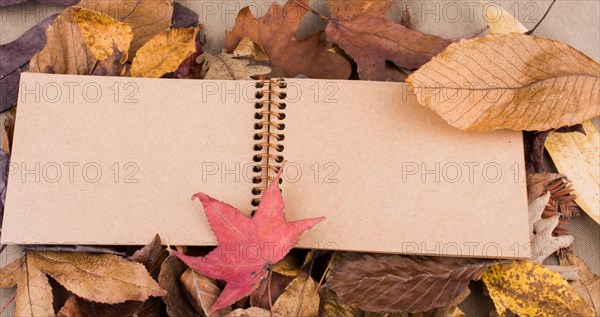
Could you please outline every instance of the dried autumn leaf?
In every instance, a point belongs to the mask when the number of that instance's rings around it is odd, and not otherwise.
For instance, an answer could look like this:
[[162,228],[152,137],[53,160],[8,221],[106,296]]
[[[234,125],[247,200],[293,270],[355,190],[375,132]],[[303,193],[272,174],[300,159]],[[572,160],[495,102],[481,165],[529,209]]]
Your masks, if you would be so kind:
[[[220,288],[217,285],[215,280],[197,273],[190,268],[188,268],[181,276],[180,280],[187,292],[186,295],[204,314],[208,316],[208,309],[215,303],[221,292]],[[232,311],[230,307],[226,307],[209,315],[212,317],[224,316]]]
[[485,18],[488,24],[491,33],[496,34],[521,33],[521,34],[525,33],[529,30],[523,26],[520,22],[503,8],[499,5],[495,3],[490,3],[485,0],[480,0],[480,3],[483,8]]
[[493,300],[497,310],[502,315],[508,310],[522,316],[594,316],[594,311],[590,304],[580,297],[572,286],[557,273],[551,271],[538,263],[522,261],[517,261],[509,263],[494,265],[487,270],[482,278]]
[[319,291],[321,295],[320,306],[320,316],[329,316],[352,317],[363,317],[362,311],[352,306],[341,301],[334,292],[330,289],[326,287],[322,286]]
[[16,40],[7,44],[0,45],[0,113],[14,106],[17,102],[18,88],[20,77],[20,73],[28,69],[28,63],[32,56],[43,48],[46,42],[45,30],[51,23],[57,15],[55,14],[48,17],[33,27],[29,29]]
[[273,311],[282,315],[283,316],[317,316],[319,310],[320,298],[318,293],[317,284],[310,276],[303,276],[295,279],[289,284],[273,305]]
[[157,298],[151,298],[144,302],[134,301],[126,301],[125,303],[112,305],[89,302],[73,296],[68,299],[60,310],[57,315],[59,317],[86,317],[91,316],[114,317],[160,317],[162,311],[161,300]]
[[[285,161],[276,176],[265,191],[255,214],[251,219],[233,207],[223,202],[217,200],[203,193],[198,193],[193,196],[201,201],[209,223],[218,241],[219,245],[207,255],[203,257],[194,257],[185,255],[175,251],[170,251],[181,259],[192,268],[198,272],[209,277],[226,281],[226,285],[218,300],[208,309],[210,313],[233,304],[238,300],[248,295],[259,286],[260,281],[267,276],[267,269],[272,265],[280,261],[298,241],[302,233],[325,218],[314,218],[288,222],[285,217],[283,199],[278,185]],[[232,253],[231,250],[244,250],[243,253]]]
[[96,0],[83,0],[78,3],[78,6],[107,15],[118,21],[131,25],[133,33],[133,38],[127,55],[130,60],[134,58],[139,48],[156,35],[161,32],[168,30],[171,25],[171,21],[173,14],[173,0],[138,0],[136,1],[122,0],[100,1]]
[[544,164],[545,160],[544,155],[544,148],[547,137],[550,132],[563,133],[567,133],[578,132],[586,135],[583,125],[579,124],[574,126],[564,127],[557,129],[553,129],[545,131],[524,131],[523,134],[525,153],[526,173],[542,173],[545,171]]
[[84,42],[88,45],[93,56],[98,60],[102,61],[113,55],[115,49],[122,53],[121,64],[127,60],[127,54],[131,42],[133,38],[133,34],[131,26],[125,23],[119,22],[106,15],[80,8],[75,8],[73,14],[73,18],[80,30]]
[[595,316],[600,316],[600,277],[590,271],[588,266],[583,261],[573,254],[570,254],[565,257],[558,258],[562,266],[563,265],[574,266],[579,269],[579,275],[580,279],[572,282],[571,284],[573,287],[582,298],[591,303],[595,311]]
[[239,308],[224,316],[227,317],[282,317],[282,316],[276,313],[272,313],[268,310],[256,307],[250,307],[246,309]]
[[271,68],[263,65],[249,65],[250,61],[248,60],[234,58],[233,54],[222,53],[218,55],[213,55],[206,52],[196,59],[196,63],[204,63],[203,68],[208,70],[204,78],[205,79],[237,80],[251,80],[253,76],[267,74],[271,72]]
[[336,265],[327,281],[327,286],[333,290],[342,301],[367,311],[388,312],[421,312],[428,311],[434,308],[448,306],[466,289],[471,280],[478,280],[491,263],[490,261],[465,258],[411,256],[358,253],[345,253]]
[[296,31],[302,19],[307,12],[309,0],[290,0],[283,6],[273,2],[266,15],[258,19],[252,15],[249,7],[243,8],[239,13],[233,30],[226,32],[226,50],[232,52],[244,37],[248,37],[253,42],[264,48],[272,64],[276,66],[282,67],[287,76],[292,77],[302,74],[310,78],[333,79],[348,79],[351,72],[350,63],[343,57],[331,51],[332,44],[319,40],[323,32],[316,32],[301,40],[296,39]]
[[268,62],[269,58],[263,48],[259,45],[255,43],[248,37],[244,37],[239,43],[232,53],[234,57],[250,57],[256,61],[264,61]]
[[386,80],[385,60],[389,60],[398,66],[409,69],[415,69],[428,62],[431,58],[444,50],[451,43],[441,38],[410,29],[386,19],[385,15],[393,3],[393,0],[361,0],[357,1],[335,0],[328,0],[332,17],[325,30],[327,39],[336,43],[349,55],[356,61],[360,78],[364,80]]
[[199,18],[196,12],[195,12],[190,9],[179,3],[175,2],[174,4],[172,16],[172,28],[185,28],[194,27],[199,24]]
[[53,300],[52,289],[46,276],[35,262],[31,260],[31,254],[27,253],[25,261],[21,267],[20,281],[17,286],[16,295],[16,316],[29,316],[33,317],[42,316],[54,316],[55,312],[53,306]]
[[200,27],[192,27],[194,28],[174,29],[158,34],[143,45],[139,50],[132,63],[131,72],[131,76],[136,77],[145,77],[158,78],[167,73],[175,71],[183,61],[196,51],[196,44],[195,40]]
[[547,186],[554,181],[562,178],[566,178],[566,175],[562,174],[554,173],[531,173],[527,175],[527,185],[528,199],[528,203],[532,202],[543,194],[547,192]]
[[600,224],[600,172],[598,168],[600,165],[600,134],[590,121],[583,123],[587,136],[579,133],[562,134],[550,133],[546,141],[545,146],[559,172],[567,174],[572,182],[577,196],[576,202],[591,218]]
[[129,300],[145,301],[151,296],[161,296],[165,293],[152,278],[141,263],[128,261],[119,256],[107,254],[75,253],[71,252],[36,252],[28,252],[28,263],[32,263],[45,273],[51,276],[68,290],[77,295],[88,300],[108,304],[120,303]]
[[420,103],[430,108],[446,120],[451,126],[470,131],[487,131],[505,128],[516,130],[534,130],[541,131],[577,124],[600,115],[600,90],[595,88],[600,80],[600,65],[582,53],[569,46],[553,40],[513,33],[505,35],[493,34],[485,37],[462,41],[452,44],[443,52],[410,76],[407,81]]
[[[284,275],[277,273],[272,270],[270,278],[263,279],[260,283],[256,290],[253,291],[250,295],[249,302],[251,306],[260,308],[269,309],[272,305],[279,297],[285,290],[288,285],[294,280],[294,277]],[[269,287],[269,279],[270,281],[270,290]],[[305,277],[307,275],[304,273]]]
[[532,247],[530,256],[532,260],[541,263],[553,253],[560,249],[569,247],[574,242],[574,237],[570,235],[554,236],[553,232],[559,223],[560,214],[551,217],[542,219],[542,215],[550,198],[550,192],[548,192],[544,195],[539,197],[529,204],[529,215],[530,233],[531,247]]

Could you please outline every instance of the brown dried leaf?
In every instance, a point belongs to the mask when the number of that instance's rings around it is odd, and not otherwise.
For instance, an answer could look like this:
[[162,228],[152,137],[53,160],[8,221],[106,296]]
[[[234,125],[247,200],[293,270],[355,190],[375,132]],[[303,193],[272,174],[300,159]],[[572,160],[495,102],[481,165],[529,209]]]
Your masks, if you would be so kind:
[[[191,302],[195,304],[198,309],[208,316],[208,309],[215,303],[221,292],[214,279],[202,275],[189,268],[188,267],[181,277],[180,280],[187,292],[186,295]],[[224,316],[232,311],[230,307],[213,312],[209,315],[212,317]]]
[[288,276],[280,274],[276,272],[272,272],[270,288],[271,296],[270,302],[269,299],[268,284],[269,278],[266,278],[261,281],[258,287],[250,296],[250,305],[254,307],[269,309],[270,303],[274,303],[285,290],[288,285],[294,280],[294,276]]
[[271,67],[260,65],[249,65],[249,60],[240,59],[234,58],[233,54],[222,53],[218,55],[213,55],[206,52],[199,56],[196,61],[198,63],[204,63],[203,69],[208,69],[204,79],[239,80],[251,80],[256,75],[264,75],[271,72]]
[[175,256],[170,255],[162,264],[158,279],[160,286],[168,292],[162,299],[166,305],[168,315],[181,317],[192,316],[201,316],[204,314],[202,310],[196,307],[186,300],[185,290],[183,286],[180,282],[180,279],[187,268],[185,264]]
[[470,131],[487,131],[505,128],[516,130],[533,130],[542,131],[577,124],[600,115],[600,90],[594,89],[600,80],[600,65],[582,53],[569,46],[553,40],[513,33],[505,35],[493,34],[485,37],[462,41],[452,44],[443,52],[410,76],[407,81],[421,103],[430,108],[444,118],[451,126]]
[[546,140],[550,132],[563,133],[579,132],[584,135],[587,133],[581,124],[578,125],[560,128],[560,129],[544,131],[523,131],[524,139],[526,173],[541,173],[545,171],[544,166],[545,159],[544,158],[544,149]]
[[246,309],[239,308],[224,316],[227,317],[283,317],[277,313],[273,313],[273,314],[268,310],[256,307],[250,307]]
[[357,1],[335,0],[328,0],[332,17],[325,31],[328,40],[336,43],[349,55],[356,61],[360,78],[364,80],[386,80],[385,60],[389,60],[398,66],[409,69],[415,69],[428,62],[431,58],[444,50],[451,43],[441,38],[410,29],[389,20],[385,19],[385,15],[393,3],[393,0],[365,0]]
[[39,268],[35,261],[31,261],[31,253],[28,253],[21,269],[20,280],[17,286],[16,297],[16,316],[29,316],[33,317],[42,316],[54,316],[52,289],[46,276]]
[[102,1],[94,0],[82,0],[78,6],[107,15],[118,21],[127,23],[131,25],[133,33],[133,38],[127,55],[130,60],[134,58],[138,49],[157,34],[169,29],[173,13],[173,0],[135,0],[137,1],[121,0]]
[[508,310],[522,316],[594,316],[593,307],[580,297],[572,286],[557,273],[551,271],[538,263],[523,261],[516,261],[510,263],[491,266],[483,275],[483,279],[498,311],[501,316]]
[[543,194],[547,192],[547,186],[554,181],[561,178],[566,178],[566,175],[562,174],[554,173],[532,173],[527,175],[527,182],[528,202],[530,203],[539,197]]
[[255,43],[248,37],[244,37],[239,43],[232,53],[234,57],[249,57],[256,61],[264,61],[269,62],[269,58],[263,48],[259,45]]
[[574,237],[570,235],[554,236],[553,232],[559,223],[560,215],[542,219],[542,214],[550,198],[550,192],[548,192],[544,195],[539,197],[529,204],[529,215],[531,248],[531,259],[537,262],[541,263],[553,253],[560,249],[569,247],[574,242]]
[[322,286],[319,291],[321,297],[320,302],[321,303],[320,307],[319,316],[329,316],[352,317],[362,317],[362,311],[352,306],[341,301],[337,296],[334,291],[326,287]]
[[319,310],[320,298],[318,293],[317,284],[311,277],[303,276],[295,279],[286,287],[284,292],[278,298],[273,305],[273,311],[284,316],[317,316]]
[[0,288],[8,288],[16,286],[19,282],[21,278],[21,270],[23,266],[25,259],[24,257],[15,260],[9,264],[1,268],[0,269]]
[[32,263],[45,273],[51,276],[59,283],[74,294],[91,301],[110,304],[119,303],[129,300],[145,301],[151,296],[163,296],[165,293],[152,278],[141,263],[132,262],[115,255],[104,254],[30,251],[28,255],[28,263]]
[[73,17],[81,33],[83,39],[90,49],[90,51],[95,58],[101,61],[105,60],[114,54],[114,50],[121,52],[121,58],[120,62],[123,63],[127,60],[127,55],[133,36],[132,27],[128,24],[119,22],[103,14],[77,7],[74,8]]
[[596,316],[600,316],[600,276],[597,275],[591,272],[585,262],[584,262],[576,256],[570,253],[568,256],[559,258],[561,265],[571,265],[579,268],[579,275],[580,279],[571,283],[571,284],[580,296],[591,304],[594,308]]
[[158,34],[143,45],[139,50],[132,63],[131,72],[131,77],[143,77],[158,78],[169,72],[173,72],[178,68],[180,64],[196,51],[196,44],[195,40],[200,27],[191,27],[193,28],[174,29]]
[[132,301],[126,301],[125,303],[112,305],[95,303],[82,300],[72,295],[65,303],[58,313],[58,317],[85,317],[90,316],[113,317],[161,317],[162,306],[161,300],[157,298],[151,298],[144,302]]
[[226,32],[226,49],[230,52],[234,50],[245,36],[265,49],[272,64],[276,66],[282,67],[287,76],[292,77],[302,74],[310,78],[333,79],[346,79],[350,76],[351,70],[350,63],[344,58],[330,51],[332,44],[319,40],[323,32],[316,32],[301,40],[296,39],[296,31],[302,19],[307,12],[309,0],[290,0],[283,6],[273,2],[266,15],[258,19],[252,15],[249,7],[245,7],[239,12],[234,29]]
[[485,270],[492,262],[485,260],[464,258],[409,256],[358,253],[345,253],[336,265],[326,283],[338,296],[342,301],[367,311],[390,312],[425,312],[437,307],[449,306],[468,285],[470,281],[479,279]]

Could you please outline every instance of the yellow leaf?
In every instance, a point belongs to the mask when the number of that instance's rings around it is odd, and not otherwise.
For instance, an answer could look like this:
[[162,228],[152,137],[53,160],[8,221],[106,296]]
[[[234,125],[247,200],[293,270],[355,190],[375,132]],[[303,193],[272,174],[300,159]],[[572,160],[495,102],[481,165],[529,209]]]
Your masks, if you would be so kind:
[[273,311],[284,316],[317,316],[319,308],[320,299],[317,290],[317,283],[310,277],[298,277],[289,284],[273,305]]
[[99,12],[109,16],[116,20],[130,24],[133,32],[133,39],[130,46],[128,55],[131,60],[134,57],[138,49],[146,42],[159,33],[168,30],[171,25],[171,21],[173,13],[173,0],[138,0],[134,1],[128,0],[112,0],[108,1],[88,0],[83,0],[77,5],[87,9]]
[[407,82],[416,95],[420,103],[428,107],[445,119],[449,124],[460,129],[471,131],[487,131],[501,129],[543,131],[577,124],[600,115],[600,65],[582,53],[569,46],[556,41],[520,34],[495,34],[451,44],[447,49],[407,78]]
[[542,265],[533,262],[521,261],[516,261],[510,263],[491,266],[484,274],[482,278],[487,287],[497,309],[501,316],[508,310],[521,316],[594,316],[594,311],[590,304],[581,298],[572,286],[557,273],[550,271]]
[[114,48],[124,53],[120,62],[127,61],[127,54],[133,35],[132,29],[130,25],[125,23],[119,22],[106,15],[81,8],[74,8],[74,19],[80,30],[84,41],[89,46],[90,50],[94,57],[102,61],[113,55]]
[[128,300],[145,301],[151,296],[160,296],[165,295],[165,291],[154,281],[144,266],[140,263],[129,261],[117,255],[103,254],[95,254],[83,252],[28,252],[28,263],[32,263],[43,272],[51,276],[68,290],[80,297],[95,302],[111,304],[120,303]]
[[499,5],[494,3],[490,3],[485,0],[480,0],[480,3],[483,8],[485,17],[490,29],[490,32],[494,34],[522,33],[529,31],[521,23],[503,8]]
[[20,276],[20,280],[17,286],[16,297],[16,316],[25,316],[29,317],[46,316],[54,316],[55,314],[53,307],[53,298],[52,289],[46,276],[37,266],[31,259],[29,255],[26,255],[25,262],[22,267]]
[[145,77],[158,78],[169,72],[175,71],[183,61],[196,51],[195,39],[200,27],[192,27],[194,28],[174,29],[164,32],[158,34],[141,47],[133,61],[131,69],[131,76],[136,77]]
[[600,164],[600,152],[599,148],[600,140],[600,136],[598,131],[590,121],[583,123],[587,136],[580,133],[550,133],[546,141],[545,146],[559,172],[566,174],[569,179],[572,183],[577,197],[576,202],[591,218],[600,224],[600,171],[598,167]]

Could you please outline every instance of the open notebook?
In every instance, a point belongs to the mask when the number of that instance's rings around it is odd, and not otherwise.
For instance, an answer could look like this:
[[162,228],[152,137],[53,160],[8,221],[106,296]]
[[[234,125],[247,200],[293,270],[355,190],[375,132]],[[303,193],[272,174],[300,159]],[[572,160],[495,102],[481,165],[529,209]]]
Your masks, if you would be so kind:
[[287,160],[282,187],[288,220],[322,216],[328,218],[303,235],[299,247],[381,252],[494,257],[527,257],[530,252],[522,140],[518,132],[468,133],[452,128],[436,115],[418,104],[404,83],[307,80],[223,81],[144,79],[23,73],[22,77],[2,236],[2,243],[39,244],[147,244],[157,232],[170,245],[212,245],[216,243],[199,202],[189,200],[192,194],[201,191],[251,214],[262,191],[283,159]]

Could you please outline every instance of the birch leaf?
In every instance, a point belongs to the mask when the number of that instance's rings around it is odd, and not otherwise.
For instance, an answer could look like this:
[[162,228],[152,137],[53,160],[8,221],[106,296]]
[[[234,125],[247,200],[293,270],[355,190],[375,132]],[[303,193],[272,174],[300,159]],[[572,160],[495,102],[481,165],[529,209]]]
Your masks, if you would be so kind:
[[133,34],[131,26],[125,23],[119,22],[106,15],[80,8],[74,8],[74,19],[80,30],[84,42],[88,45],[93,56],[99,60],[102,61],[113,55],[115,49],[123,53],[121,63],[127,61],[127,53],[129,50],[130,44],[133,38]]
[[545,146],[559,172],[567,174],[575,190],[577,196],[576,203],[594,220],[600,224],[600,171],[598,167],[600,164],[600,135],[598,131],[591,122],[588,121],[583,124],[586,132],[586,136],[580,133],[571,133],[567,134],[549,133]]
[[196,46],[195,39],[200,27],[191,27],[193,28],[174,29],[160,33],[151,39],[140,48],[132,63],[131,72],[131,77],[141,77],[160,78],[165,74],[176,70],[183,61],[196,51]]
[[406,80],[415,93],[420,103],[430,108],[446,120],[451,126],[470,131],[487,131],[499,129],[528,130],[543,131],[577,124],[600,115],[600,65],[582,53],[569,46],[553,40],[513,33],[505,35],[495,34],[451,44],[446,50],[413,74]]
[[494,3],[490,3],[485,0],[480,0],[480,3],[483,9],[485,18],[492,34],[524,33],[528,31],[528,29],[522,25],[519,21],[498,4]]
[[110,304],[119,303],[129,300],[145,301],[151,296],[161,296],[166,293],[152,278],[141,263],[128,261],[120,256],[105,254],[77,253],[61,252],[28,252],[28,264],[32,263],[42,271],[52,277],[68,290],[82,298],[92,301]]
[[539,263],[515,261],[510,263],[491,266],[485,273],[482,278],[488,289],[498,312],[502,315],[508,310],[521,316],[594,316],[594,311],[590,304],[580,297],[572,286],[557,273],[550,271]]
[[232,54],[222,53],[218,55],[213,55],[206,52],[197,58],[196,62],[200,63],[204,62],[204,67],[208,69],[208,71],[205,76],[205,79],[243,80],[250,80],[255,75],[263,75],[271,72],[271,68],[263,65],[249,65],[249,60],[240,59],[234,58]]

